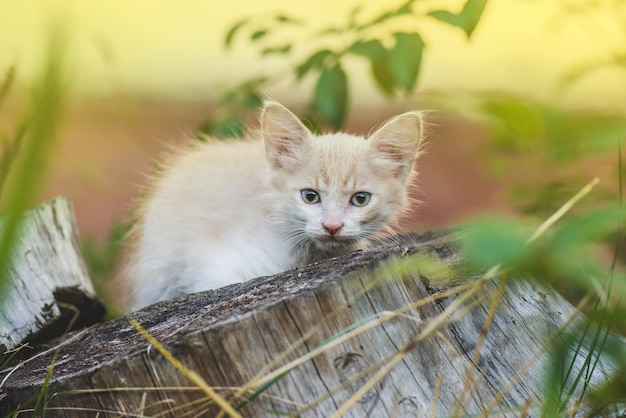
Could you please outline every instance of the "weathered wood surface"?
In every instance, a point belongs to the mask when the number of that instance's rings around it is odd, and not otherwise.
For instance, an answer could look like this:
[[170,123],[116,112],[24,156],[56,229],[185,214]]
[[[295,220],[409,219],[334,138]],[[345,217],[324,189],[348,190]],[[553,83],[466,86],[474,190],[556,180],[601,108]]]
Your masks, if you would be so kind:
[[13,250],[13,262],[8,266],[0,266],[8,275],[8,282],[2,291],[0,307],[0,361],[6,352],[28,342],[45,341],[63,334],[71,320],[76,320],[78,325],[88,325],[101,320],[104,310],[97,298],[80,253],[72,205],[68,197],[58,197],[28,212],[23,223],[20,238]]
[[[448,417],[485,412],[498,417],[538,416],[536,410],[545,393],[541,385],[548,357],[544,348],[576,310],[550,289],[520,281],[494,279],[450,293],[417,271],[401,275],[390,260],[424,253],[433,254],[454,265],[460,261],[444,233],[427,233],[402,238],[400,245],[368,252],[359,252],[289,272],[153,305],[119,320],[93,326],[73,334],[30,359],[15,363],[0,373],[0,396],[5,395],[0,413],[12,410],[39,393],[48,367],[56,359],[46,398],[46,416],[89,417],[124,416],[215,416],[219,410],[214,403],[153,348],[129,324],[129,318],[135,319],[189,369],[194,371],[234,406],[242,401],[232,398],[239,388],[253,381],[252,387],[263,384],[258,378],[306,355],[356,324],[372,323],[373,318],[388,319],[333,346],[328,345],[315,356],[290,370],[239,411],[246,417],[281,416],[275,411],[306,417],[330,417],[348,403],[344,417]],[[495,295],[501,295],[489,328],[485,326]]]

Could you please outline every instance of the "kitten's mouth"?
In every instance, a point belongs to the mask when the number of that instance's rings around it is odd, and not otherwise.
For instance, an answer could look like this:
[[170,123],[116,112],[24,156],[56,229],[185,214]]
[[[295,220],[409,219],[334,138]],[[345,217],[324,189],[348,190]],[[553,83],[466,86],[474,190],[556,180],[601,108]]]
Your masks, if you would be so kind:
[[313,238],[315,242],[321,249],[334,249],[347,247],[352,245],[358,241],[352,237],[342,236],[319,235]]

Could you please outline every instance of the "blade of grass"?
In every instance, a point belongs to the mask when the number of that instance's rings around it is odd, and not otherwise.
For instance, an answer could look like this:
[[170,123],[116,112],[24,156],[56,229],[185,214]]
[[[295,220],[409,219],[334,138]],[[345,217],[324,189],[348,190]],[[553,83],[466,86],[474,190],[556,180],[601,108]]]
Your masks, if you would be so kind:
[[[36,405],[32,408],[33,416],[45,416],[45,411],[48,410],[45,404],[57,394],[48,397],[48,392],[56,361],[60,349],[60,345],[55,348],[55,352],[46,371],[46,373],[42,386],[37,394],[25,402],[25,405],[35,404]],[[73,305],[57,302],[58,307],[73,312],[73,314],[64,331],[61,337],[64,341],[70,331],[74,326],[77,320],[80,315],[80,311]],[[16,416],[25,411],[22,406],[20,406],[13,412]],[[5,380],[9,378],[11,371],[0,384],[0,388]]]
[[228,402],[212,389],[198,374],[193,371],[188,369],[134,319],[130,317],[129,321],[130,325],[146,339],[161,355],[194,384],[198,387],[224,411],[234,418],[241,418],[241,416]]
[[[587,319],[587,323],[584,331],[580,337],[579,343],[572,360],[573,363],[576,358],[583,343],[590,329],[590,325],[593,319],[598,319],[598,326],[592,340],[588,355],[585,360],[584,365],[579,372],[574,381],[566,399],[568,399],[573,396],[573,392],[582,377],[583,382],[583,386],[578,398],[582,400],[589,387],[592,376],[598,365],[603,351],[608,339],[615,320],[615,314],[611,312],[611,294],[614,283],[615,269],[619,253],[620,245],[620,240],[623,233],[622,226],[622,219],[618,217],[617,231],[614,250],[612,260],[604,286],[606,290],[606,296],[603,304],[602,299],[598,299],[595,304],[592,312],[590,318]],[[618,196],[620,210],[623,206],[623,189],[621,143],[619,141],[617,145],[618,165],[618,180],[619,192]],[[619,292],[615,305],[615,309],[619,309],[624,292],[624,282],[622,282],[622,287]],[[597,354],[592,362],[591,356],[597,350]],[[571,364],[568,373],[569,373],[574,364]],[[601,304],[603,309],[599,312]],[[585,371],[584,379],[582,375]]]
[[[431,334],[444,325],[443,320],[452,318],[452,311],[448,312],[451,307],[455,309],[459,307],[454,305],[461,303],[474,293],[477,287],[473,287],[473,289],[457,299],[447,310],[436,318],[436,321],[429,323],[425,330],[420,335],[410,342],[391,358],[387,364],[391,368],[385,367],[385,372],[394,367],[403,357],[400,353],[405,353],[418,343],[422,339]],[[531,243],[540,237],[561,218],[580,200],[588,194],[599,181],[596,177],[573,197],[569,200],[549,218],[539,226],[526,243]],[[381,371],[346,402],[340,408],[334,416],[340,416],[353,406],[356,402],[384,376]],[[496,265],[489,270],[485,275],[474,283],[478,284],[497,276],[501,269],[501,265]]]
[[345,402],[339,407],[332,417],[339,418],[345,414],[369,391],[385,377],[387,373],[403,360],[406,354],[412,350],[422,341],[435,334],[444,326],[450,324],[455,312],[460,308],[472,297],[483,288],[485,282],[494,278],[486,274],[486,275],[475,281],[467,292],[461,295],[455,300],[440,314],[433,318],[419,334],[382,363],[382,368],[369,380],[363,385]]
[[[260,378],[255,381],[256,387],[260,386],[294,368],[336,346],[368,330],[402,315],[407,311],[453,294],[460,293],[459,287],[439,294],[422,299],[401,309],[394,311],[383,311],[376,314],[359,323],[352,326],[348,332],[340,332],[329,339],[308,353],[288,363]],[[463,289],[470,289],[467,293],[460,296],[457,300],[461,300],[460,304],[476,292],[481,285],[494,278],[492,269],[470,286],[462,286]],[[440,321],[434,325],[430,324],[420,335],[429,335],[440,327]],[[448,317],[451,313],[446,311],[444,316]],[[455,309],[459,304],[453,304]]]
[[[272,372],[271,377],[266,376],[269,372],[283,361],[290,354],[317,332],[317,327],[313,327],[289,348],[275,357],[274,361],[265,366],[261,371],[241,388],[237,392],[232,399],[240,399],[244,393],[252,392],[237,406],[238,410],[252,399],[257,397],[287,374],[290,370],[302,364],[312,357],[299,357],[280,369],[285,373]],[[317,346],[315,355],[319,354],[365,331],[370,328],[387,321],[435,300],[460,293],[466,289],[467,285],[463,285],[416,302],[396,311],[396,315],[384,317],[384,312],[377,313],[347,327],[321,343]],[[389,270],[392,277],[403,277],[415,270],[415,261],[400,259],[383,264],[370,274],[372,279],[363,280],[364,286],[359,293],[353,296],[354,301],[374,287],[389,279]],[[326,319],[335,317],[342,311],[338,308],[324,316]],[[409,269],[409,265],[413,265],[413,269]],[[350,331],[350,336],[344,336]],[[333,342],[338,338],[342,340]],[[419,257],[417,261],[419,263],[421,259]]]
[[497,290],[492,300],[485,320],[482,327],[479,339],[474,350],[474,354],[471,360],[471,365],[468,366],[463,387],[453,414],[455,416],[460,416],[466,395],[470,388],[470,384],[474,375],[474,367],[482,373],[478,367],[481,351],[497,309],[500,304],[500,300],[505,290],[505,287],[508,280],[508,274],[503,274]]
[[21,158],[17,159],[14,164],[13,181],[7,185],[6,206],[3,211],[5,215],[0,230],[0,267],[0,304],[5,293],[1,291],[6,282],[8,269],[4,268],[10,262],[12,248],[18,239],[23,216],[22,215],[37,192],[42,180],[46,159],[52,147],[57,130],[60,117],[64,94],[64,74],[62,62],[65,52],[65,38],[58,25],[51,29],[46,61],[37,86],[34,91],[34,100],[32,113],[29,119],[29,129],[24,140]]
[[15,77],[15,66],[13,65],[8,68],[1,84],[0,85],[0,109],[2,104],[4,104],[5,99],[8,97],[9,93],[14,81]]
[[594,187],[601,181],[596,177],[579,191],[577,194],[570,199],[536,229],[532,236],[528,239],[527,243],[530,243],[534,241],[542,235],[549,229],[570,210],[574,206],[584,197],[591,192]]

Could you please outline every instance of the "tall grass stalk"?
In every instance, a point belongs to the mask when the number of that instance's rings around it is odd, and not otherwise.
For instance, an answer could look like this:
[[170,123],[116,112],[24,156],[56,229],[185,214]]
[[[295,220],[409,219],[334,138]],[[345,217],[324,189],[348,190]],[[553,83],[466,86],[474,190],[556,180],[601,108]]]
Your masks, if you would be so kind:
[[3,171],[7,172],[8,180],[2,197],[0,212],[4,217],[0,225],[0,304],[6,294],[2,290],[7,282],[8,266],[11,260],[13,247],[19,239],[20,231],[24,212],[32,202],[40,188],[45,170],[46,160],[54,144],[64,99],[65,81],[63,63],[65,52],[65,37],[59,25],[50,30],[46,60],[39,78],[33,90],[33,102],[23,121],[18,125],[18,130],[13,145],[17,145],[21,149],[13,149],[11,161],[4,163]]
[[[570,358],[568,363],[556,364],[553,371],[548,377],[548,385],[558,388],[549,400],[544,411],[546,417],[558,416],[565,410],[569,402],[576,396],[580,401],[591,389],[592,395],[597,395],[591,387],[592,377],[597,368],[602,356],[607,356],[606,348],[621,311],[626,283],[623,279],[616,284],[616,267],[620,250],[620,243],[623,236],[623,220],[621,216],[617,220],[615,239],[612,260],[604,282],[598,285],[598,289],[590,289],[588,294],[597,293],[597,297],[589,316],[578,330],[574,330],[567,341],[570,345],[563,345],[556,349],[562,359]],[[623,208],[623,178],[622,147],[620,141],[617,146],[618,183],[619,187],[618,196],[618,204],[621,212]],[[621,359],[621,368],[625,366],[626,359]],[[577,359],[581,359],[583,364],[577,365]],[[611,296],[615,289],[618,295]],[[601,408],[606,414],[607,408]],[[626,399],[623,394],[622,402]]]

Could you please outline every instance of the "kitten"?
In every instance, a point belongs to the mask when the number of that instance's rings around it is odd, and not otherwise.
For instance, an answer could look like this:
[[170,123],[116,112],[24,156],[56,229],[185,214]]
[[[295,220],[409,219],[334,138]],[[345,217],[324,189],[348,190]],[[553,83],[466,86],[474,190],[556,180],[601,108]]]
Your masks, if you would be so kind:
[[367,238],[386,228],[407,203],[407,187],[422,137],[422,123],[420,113],[410,112],[391,119],[367,139],[343,133],[314,136],[290,110],[275,102],[266,102],[262,112],[262,139],[201,143],[175,157],[162,171],[139,209],[139,220],[134,229],[134,246],[127,268],[127,275],[133,280],[135,309],[183,294],[210,289],[275,273],[354,250]]

